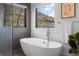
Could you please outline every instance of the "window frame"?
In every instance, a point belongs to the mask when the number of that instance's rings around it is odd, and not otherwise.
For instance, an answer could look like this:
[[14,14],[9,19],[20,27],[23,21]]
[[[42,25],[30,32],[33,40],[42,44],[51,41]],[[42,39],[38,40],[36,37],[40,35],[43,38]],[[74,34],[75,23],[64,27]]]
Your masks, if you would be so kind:
[[[35,9],[35,28],[55,28],[55,24],[53,25],[53,27],[51,27],[49,26],[49,27],[40,27],[38,26],[38,20],[37,20],[37,10],[42,7],[38,7]],[[55,20],[53,20],[53,23],[55,23]],[[44,6],[43,7],[44,7]],[[55,11],[54,11],[55,12]],[[55,14],[55,13],[54,13]],[[55,18],[55,17],[54,18]]]
[[[17,26],[13,26],[13,18],[12,18],[12,24],[9,26],[6,25],[6,21],[7,19],[6,19],[6,15],[7,13],[6,13],[6,7],[8,5],[8,6],[12,6],[12,11],[13,11],[13,7],[18,7],[18,6],[13,6],[13,4],[12,5],[9,5],[9,4],[4,4],[4,6],[5,8],[4,8],[4,25],[5,27],[13,27],[13,28],[16,28],[17,27],[17,28],[24,28],[27,27],[27,19],[28,17],[27,16],[29,16],[27,15],[27,8],[24,8],[24,19],[23,20],[24,20],[24,26],[18,26],[18,25]],[[13,12],[12,12],[12,15],[13,15]],[[20,8],[21,8],[21,7]],[[13,16],[12,17],[13,17]]]

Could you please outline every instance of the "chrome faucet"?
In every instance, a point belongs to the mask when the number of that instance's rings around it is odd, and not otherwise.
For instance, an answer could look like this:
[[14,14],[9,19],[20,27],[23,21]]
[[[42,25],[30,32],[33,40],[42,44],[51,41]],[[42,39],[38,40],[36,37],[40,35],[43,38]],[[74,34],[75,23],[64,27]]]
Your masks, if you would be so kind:
[[50,28],[47,28],[47,46],[49,46],[50,34]]

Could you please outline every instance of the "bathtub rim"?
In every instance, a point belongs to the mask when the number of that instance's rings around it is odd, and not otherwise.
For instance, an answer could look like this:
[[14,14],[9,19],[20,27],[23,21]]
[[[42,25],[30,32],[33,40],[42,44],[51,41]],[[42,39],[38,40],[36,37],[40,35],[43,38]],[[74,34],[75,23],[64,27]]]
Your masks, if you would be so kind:
[[[54,48],[54,47],[50,47],[44,46],[46,47],[42,46],[35,45],[28,43],[27,43],[22,40],[33,39],[39,39],[44,41],[48,41],[47,40],[38,38],[23,38],[21,39],[20,40],[20,45],[21,43],[21,42],[31,45],[42,48],[49,48],[47,49],[51,48],[50,49]],[[49,41],[52,42],[59,44],[61,45],[59,47],[55,47],[55,48],[59,48],[62,47],[62,44],[58,42],[54,41]]]

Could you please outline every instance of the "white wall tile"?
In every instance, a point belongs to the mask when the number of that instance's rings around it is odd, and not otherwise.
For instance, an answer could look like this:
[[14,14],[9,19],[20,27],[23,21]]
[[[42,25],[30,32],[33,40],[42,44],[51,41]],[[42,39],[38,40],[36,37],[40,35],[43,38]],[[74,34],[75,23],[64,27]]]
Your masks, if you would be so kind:
[[[77,15],[79,15],[79,4],[76,4],[76,17],[73,18],[66,18],[66,19],[63,19],[61,18],[61,4],[60,3],[56,3],[56,5],[55,5],[55,19],[54,20],[55,20],[55,28],[52,28],[50,29],[51,33],[50,33],[50,40],[54,40],[55,41],[61,42],[62,44],[68,44],[68,35],[70,35],[72,32],[76,32],[79,31],[79,23],[78,24],[73,24],[73,26],[72,26],[72,23],[73,21],[79,21],[79,16],[77,16]],[[46,31],[48,30],[44,28],[35,28],[35,21],[36,19],[35,19],[35,8],[40,7],[46,5],[46,3],[41,4],[39,3],[39,4],[37,3],[37,4],[34,4],[35,3],[31,4],[31,7],[32,9],[31,9],[31,37],[35,37],[35,38],[42,38],[42,39],[46,39]],[[68,50],[66,49],[65,48],[67,48],[67,46],[63,46],[64,48],[63,48],[65,52],[67,51],[68,54]],[[72,29],[71,27],[73,27]],[[77,26],[77,27],[76,27]],[[75,28],[75,29],[74,28]],[[69,49],[69,48],[68,49]]]

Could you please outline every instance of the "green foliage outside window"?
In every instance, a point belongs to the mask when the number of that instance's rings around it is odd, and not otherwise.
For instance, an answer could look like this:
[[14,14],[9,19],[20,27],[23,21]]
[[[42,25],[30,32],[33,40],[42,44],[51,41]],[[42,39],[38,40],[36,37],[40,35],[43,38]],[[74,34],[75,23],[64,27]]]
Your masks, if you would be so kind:
[[26,25],[26,20],[25,22],[26,18],[26,9],[25,8],[21,8],[16,6],[9,5],[5,5],[5,26],[9,26],[18,27],[25,27]]

